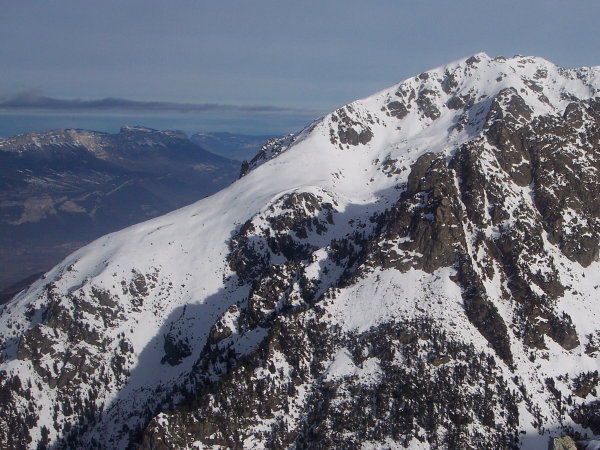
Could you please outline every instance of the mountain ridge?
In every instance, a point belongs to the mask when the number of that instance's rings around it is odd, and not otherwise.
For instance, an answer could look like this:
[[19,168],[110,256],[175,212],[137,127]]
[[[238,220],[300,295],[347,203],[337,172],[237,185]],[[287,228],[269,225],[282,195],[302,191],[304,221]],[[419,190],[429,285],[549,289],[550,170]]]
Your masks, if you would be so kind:
[[[141,443],[142,448],[226,446],[231,447],[378,447],[447,448],[461,445],[536,448],[552,436],[567,433],[580,437],[600,432],[593,413],[597,408],[597,362],[600,334],[597,324],[599,211],[593,200],[599,193],[600,68],[562,69],[538,57],[492,58],[478,54],[419,75],[327,114],[296,135],[268,143],[235,184],[198,203],[101,239],[76,252],[1,310],[0,319],[4,359],[1,385],[6,393],[7,424],[28,424],[12,442],[57,442],[61,445],[124,448]],[[43,406],[28,411],[28,395]]]

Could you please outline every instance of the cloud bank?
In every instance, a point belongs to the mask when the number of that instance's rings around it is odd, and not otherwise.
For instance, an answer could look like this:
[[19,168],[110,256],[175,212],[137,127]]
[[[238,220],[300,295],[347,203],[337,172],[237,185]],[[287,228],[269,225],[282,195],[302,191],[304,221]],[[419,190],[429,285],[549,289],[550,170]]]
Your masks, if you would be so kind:
[[45,96],[36,90],[28,90],[5,96],[0,96],[0,110],[15,112],[37,111],[50,112],[117,112],[174,113],[193,113],[216,112],[270,114],[287,114],[313,116],[320,112],[303,109],[291,108],[268,105],[237,105],[213,103],[187,103],[156,101],[139,101],[113,97],[92,100],[74,99],[62,99]]

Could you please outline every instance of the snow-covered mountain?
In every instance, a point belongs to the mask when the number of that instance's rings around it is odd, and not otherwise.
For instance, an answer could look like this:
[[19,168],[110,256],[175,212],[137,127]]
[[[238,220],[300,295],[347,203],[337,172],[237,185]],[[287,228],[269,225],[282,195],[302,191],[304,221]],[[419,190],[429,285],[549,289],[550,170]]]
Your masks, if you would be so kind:
[[296,135],[270,141],[246,167],[242,178],[221,192],[177,211],[102,238],[71,255],[1,310],[0,327],[3,360],[0,375],[0,444],[3,448],[51,446],[74,448],[281,448],[488,448],[543,448],[551,436],[600,434],[598,375],[600,348],[600,263],[598,259],[600,228],[600,68],[562,69],[543,59],[530,57],[494,58],[478,54],[422,74],[332,112]]

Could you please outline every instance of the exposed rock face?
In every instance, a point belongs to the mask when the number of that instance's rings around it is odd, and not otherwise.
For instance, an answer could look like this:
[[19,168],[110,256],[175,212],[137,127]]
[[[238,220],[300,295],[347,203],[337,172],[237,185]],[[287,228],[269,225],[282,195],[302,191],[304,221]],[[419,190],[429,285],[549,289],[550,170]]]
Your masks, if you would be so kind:
[[552,439],[549,446],[549,450],[576,450],[577,448],[572,438],[568,436],[564,436],[566,437],[554,438]]
[[0,435],[0,442],[34,446],[41,442],[67,447],[116,448],[313,448],[491,448],[546,447],[551,437],[599,433],[597,364],[600,345],[599,268],[600,212],[597,205],[600,142],[599,69],[564,70],[538,58],[491,59],[481,54],[423,74],[330,114],[295,136],[274,140],[265,145],[232,187],[185,209],[103,239],[73,255],[27,292],[5,307],[1,319],[4,361],[0,379],[0,399],[6,407],[0,433],[12,426],[22,430],[17,436]]

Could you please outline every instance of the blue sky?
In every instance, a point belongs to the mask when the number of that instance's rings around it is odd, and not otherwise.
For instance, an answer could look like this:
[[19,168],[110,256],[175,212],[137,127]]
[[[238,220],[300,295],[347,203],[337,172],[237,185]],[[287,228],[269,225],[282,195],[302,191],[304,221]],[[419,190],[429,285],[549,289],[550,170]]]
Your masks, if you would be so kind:
[[[483,50],[492,56],[521,54],[541,56],[566,67],[600,65],[599,0],[445,1],[289,1],[119,0],[62,0],[53,2],[36,0],[1,0],[0,7],[0,105],[0,135],[60,127],[77,127],[113,131],[123,124],[137,123],[160,128],[180,128],[187,132],[214,130],[254,133],[283,133],[293,131],[325,112],[428,69]],[[99,107],[97,101],[111,98],[112,108]],[[178,104],[195,105],[191,108],[178,108]]]

